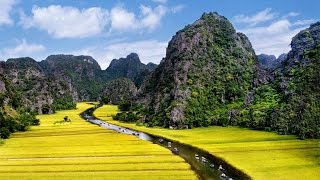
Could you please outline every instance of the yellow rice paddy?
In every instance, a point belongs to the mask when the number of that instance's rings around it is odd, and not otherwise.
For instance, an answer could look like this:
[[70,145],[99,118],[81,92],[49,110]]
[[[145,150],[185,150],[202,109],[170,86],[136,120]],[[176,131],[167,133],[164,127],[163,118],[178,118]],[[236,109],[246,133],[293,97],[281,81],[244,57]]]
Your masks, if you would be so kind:
[[[30,131],[19,133],[15,133],[2,145],[0,145],[0,179],[86,179],[197,179],[195,173],[191,170],[189,165],[181,158],[172,154],[171,151],[147,141],[141,140],[135,137],[122,134],[96,126],[85,121],[80,118],[79,114],[94,105],[85,103],[78,103],[76,110],[60,111],[51,115],[41,115],[37,116],[41,122],[41,126],[33,126]],[[72,120],[72,123],[63,123],[54,125],[54,122],[63,120],[66,115]]]
[[281,135],[271,132],[258,131],[234,127],[215,127],[199,128],[183,130],[172,130],[155,127],[156,128],[149,128],[132,124],[123,123],[112,120],[111,115],[118,111],[117,106],[105,105],[94,112],[95,116],[111,123],[152,134],[161,136],[195,146],[205,150],[218,157],[223,159],[244,172],[254,179],[262,180],[267,179],[294,179],[318,180],[320,176],[320,140],[300,140],[295,136]]

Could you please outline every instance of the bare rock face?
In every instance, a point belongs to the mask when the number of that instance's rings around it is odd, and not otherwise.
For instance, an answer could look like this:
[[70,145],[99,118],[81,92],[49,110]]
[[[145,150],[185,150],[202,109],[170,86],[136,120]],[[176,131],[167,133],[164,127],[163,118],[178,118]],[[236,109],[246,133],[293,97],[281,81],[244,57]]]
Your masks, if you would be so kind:
[[237,33],[231,24],[226,18],[215,13],[205,13],[199,20],[176,33],[176,34],[169,43],[165,57],[150,78],[146,80],[140,89],[138,94],[139,102],[145,102],[148,107],[148,115],[146,119],[150,125],[160,125],[166,127],[178,128],[209,125],[213,122],[208,115],[211,114],[215,106],[231,103],[240,99],[244,99],[246,93],[250,91],[252,87],[254,76],[258,62],[256,58],[255,53],[248,38],[243,33]]
[[267,84],[273,81],[274,79],[274,78],[273,74],[269,71],[259,66],[257,66],[253,69],[255,69],[254,81],[253,83],[254,87],[258,87],[263,84]]
[[5,83],[2,81],[0,81],[0,93],[5,93],[6,91]]
[[23,106],[40,114],[45,113],[50,113],[54,112],[54,108],[52,105],[54,101],[60,98],[68,98],[71,102],[77,98],[73,95],[74,91],[72,86],[68,82],[63,79],[52,77],[47,76],[39,64],[34,60],[30,58],[18,58],[14,59],[9,59],[5,62],[1,62],[0,75],[1,79],[0,82],[0,93],[5,94],[5,104],[11,103],[11,104],[15,109],[19,106]]
[[299,62],[308,63],[308,61],[304,56],[304,52],[307,50],[314,49],[320,42],[320,22],[318,22],[313,24],[308,28],[300,32],[294,37],[293,38],[291,42],[291,50],[288,54],[285,61],[285,66],[289,66],[290,67]]

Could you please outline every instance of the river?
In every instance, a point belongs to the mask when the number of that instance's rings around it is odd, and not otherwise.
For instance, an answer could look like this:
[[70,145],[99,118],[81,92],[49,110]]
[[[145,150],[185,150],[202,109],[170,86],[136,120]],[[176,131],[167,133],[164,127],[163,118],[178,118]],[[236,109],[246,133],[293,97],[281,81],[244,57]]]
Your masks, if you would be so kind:
[[246,175],[233,167],[229,164],[205,151],[186,144],[184,144],[168,139],[162,137],[156,136],[142,132],[137,131],[116,125],[107,122],[99,119],[93,116],[93,112],[96,108],[91,108],[82,113],[81,116],[83,119],[93,124],[99,125],[103,128],[109,129],[125,134],[137,137],[138,138],[149,141],[155,144],[157,144],[170,150],[175,154],[183,158],[186,162],[190,164],[193,171],[195,171],[199,179],[204,180],[222,180],[245,179],[249,179]]

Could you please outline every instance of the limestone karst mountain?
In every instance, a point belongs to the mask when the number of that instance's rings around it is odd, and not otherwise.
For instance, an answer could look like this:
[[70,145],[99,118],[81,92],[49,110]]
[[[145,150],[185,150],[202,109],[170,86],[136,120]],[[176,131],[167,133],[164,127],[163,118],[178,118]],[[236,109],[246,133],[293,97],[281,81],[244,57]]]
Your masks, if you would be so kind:
[[77,99],[77,95],[74,90],[70,82],[57,78],[50,76],[46,76],[44,70],[40,67],[38,62],[30,58],[19,58],[15,59],[10,59],[5,62],[1,62],[0,72],[1,80],[1,93],[3,97],[3,101],[4,105],[9,105],[15,108],[19,108],[19,106],[25,107],[40,114],[43,113],[52,113],[56,109],[64,109],[64,107],[60,107],[61,103],[64,103],[64,106],[74,106],[74,103]]
[[156,69],[140,88],[137,97],[137,102],[146,105],[142,111],[146,117],[144,121],[150,126],[159,126],[175,128],[188,128],[213,125],[233,125],[270,131],[276,131],[281,134],[295,134],[303,138],[318,138],[320,134],[319,126],[320,108],[319,81],[320,77],[319,72],[320,23],[316,23],[296,35],[291,42],[292,50],[287,54],[283,54],[277,59],[273,58],[272,68],[264,68],[259,63],[249,40],[244,34],[236,32],[232,25],[226,18],[215,13],[206,13],[194,23],[177,32],[170,42],[164,59]]
[[169,43],[165,58],[144,85],[140,91],[140,96],[148,100],[142,100],[148,103],[149,108],[148,121],[153,125],[159,125],[167,127],[171,126],[175,128],[206,126],[216,124],[225,124],[227,120],[227,113],[231,106],[240,106],[245,100],[246,94],[252,90],[253,86],[254,76],[258,62],[249,40],[244,34],[236,32],[232,25],[226,18],[215,13],[204,13],[201,18],[194,23],[177,32]]
[[125,58],[116,59],[112,60],[109,66],[106,70],[106,73],[109,79],[126,78],[130,79],[131,80],[135,83],[135,85],[139,87],[144,80],[157,66],[156,64],[150,63],[146,65],[142,63],[141,62],[138,55],[135,53],[131,53]]

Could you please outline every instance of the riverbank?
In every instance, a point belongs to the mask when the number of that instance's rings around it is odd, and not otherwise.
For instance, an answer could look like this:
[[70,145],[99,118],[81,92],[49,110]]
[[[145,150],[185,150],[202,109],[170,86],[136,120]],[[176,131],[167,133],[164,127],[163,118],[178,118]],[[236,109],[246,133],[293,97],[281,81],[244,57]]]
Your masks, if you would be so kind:
[[[86,179],[197,179],[196,174],[191,170],[190,165],[167,149],[147,141],[144,141],[132,136],[121,134],[111,130],[107,130],[83,120],[78,114],[94,106],[92,104],[82,103],[78,103],[76,110],[59,111],[51,115],[40,115],[36,117],[40,119],[41,125],[32,127],[30,131],[19,133],[14,133],[10,139],[6,140],[4,144],[0,146],[0,179]],[[63,120],[66,115],[72,122],[57,123],[54,125],[55,122]]]
[[299,140],[296,136],[286,135],[281,135],[271,132],[258,131],[234,127],[216,127],[199,128],[183,130],[172,130],[160,128],[149,128],[142,126],[136,126],[135,124],[121,123],[112,119],[111,114],[118,112],[117,106],[106,105],[93,112],[96,117],[114,124],[140,131],[160,136],[194,146],[207,151],[215,156],[223,159],[236,167],[255,179],[317,179],[320,171],[320,140]]

